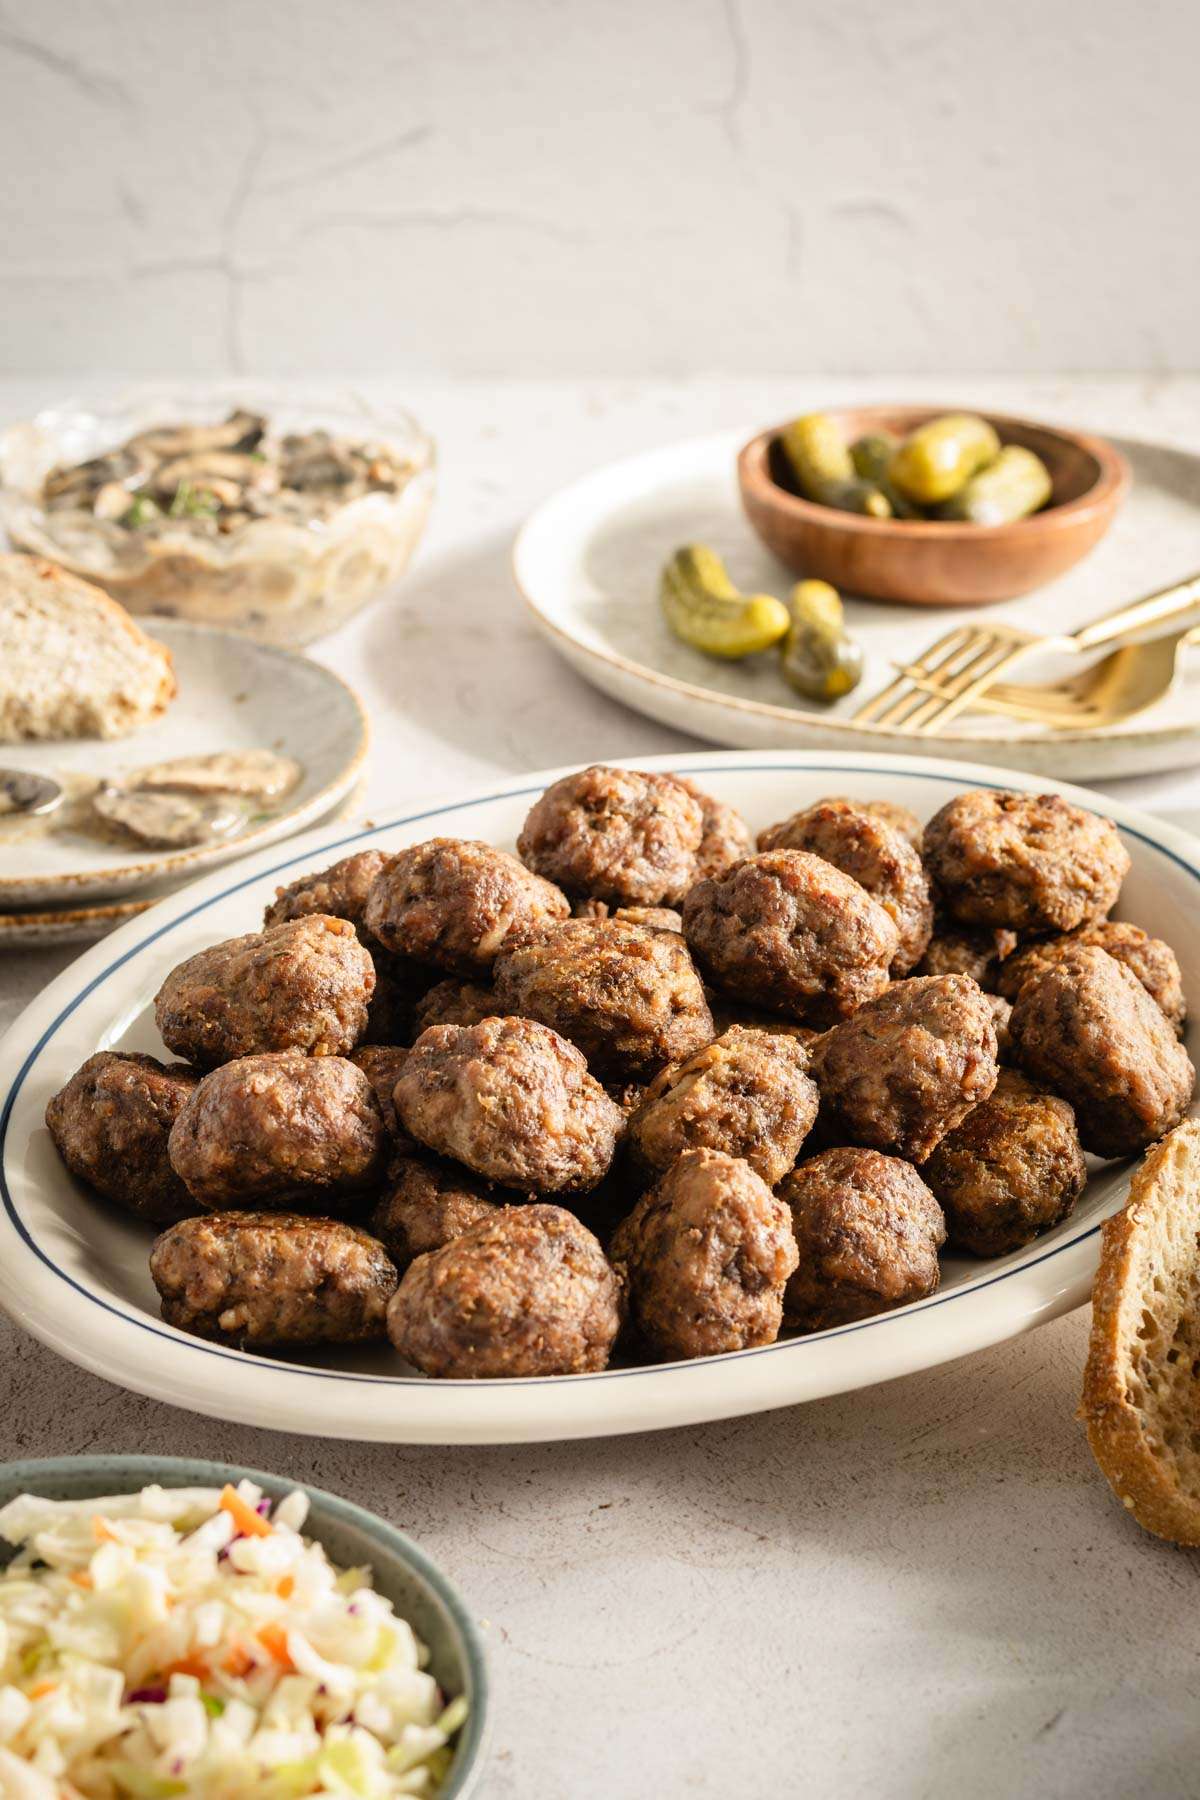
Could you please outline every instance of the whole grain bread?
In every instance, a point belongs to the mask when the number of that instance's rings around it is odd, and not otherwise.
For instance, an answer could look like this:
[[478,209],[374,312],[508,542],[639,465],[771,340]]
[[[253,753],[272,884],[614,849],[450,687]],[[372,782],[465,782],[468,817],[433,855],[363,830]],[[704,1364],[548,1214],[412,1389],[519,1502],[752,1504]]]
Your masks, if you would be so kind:
[[99,589],[38,558],[20,554],[0,554],[0,742],[124,736],[161,715],[177,692],[170,651],[146,635],[120,605]]
[[1200,1120],[1188,1119],[1150,1149],[1134,1177],[1126,1207],[1103,1226],[1100,1265],[1094,1289],[1091,1336],[1080,1411],[1094,1456],[1121,1502],[1147,1531],[1185,1545],[1200,1546]]

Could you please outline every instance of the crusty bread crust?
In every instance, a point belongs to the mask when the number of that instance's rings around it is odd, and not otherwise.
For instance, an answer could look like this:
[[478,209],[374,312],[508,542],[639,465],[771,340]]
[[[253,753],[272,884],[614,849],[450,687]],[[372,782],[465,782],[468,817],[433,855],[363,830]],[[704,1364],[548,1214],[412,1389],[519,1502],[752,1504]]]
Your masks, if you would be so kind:
[[1121,1502],[1147,1531],[1187,1546],[1200,1546],[1200,1121],[1189,1118],[1151,1149],[1133,1178],[1126,1208],[1103,1226],[1100,1265],[1094,1289],[1092,1328],[1080,1410],[1093,1454]]
[[147,635],[120,605],[100,589],[39,558],[21,554],[0,555],[0,742],[122,736],[162,716],[178,690],[170,650]]

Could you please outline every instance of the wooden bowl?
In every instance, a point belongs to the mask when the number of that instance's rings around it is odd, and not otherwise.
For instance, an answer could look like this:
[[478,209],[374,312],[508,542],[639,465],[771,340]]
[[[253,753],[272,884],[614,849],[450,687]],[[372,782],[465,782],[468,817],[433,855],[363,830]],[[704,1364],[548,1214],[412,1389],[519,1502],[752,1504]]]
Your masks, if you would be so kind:
[[[797,574],[820,577],[851,594],[928,605],[978,605],[1016,597],[1051,581],[1086,555],[1107,531],[1128,489],[1131,474],[1123,455],[1101,438],[1042,425],[1026,419],[986,413],[1003,443],[1027,446],[1045,461],[1053,482],[1051,502],[1037,514],[1007,525],[983,526],[951,521],[875,519],[815,504],[789,491],[778,425],[757,435],[738,454],[738,475],[742,501],[751,525],[766,546]],[[865,433],[880,430],[902,435],[927,421],[965,407],[893,406],[826,409],[850,441]]]

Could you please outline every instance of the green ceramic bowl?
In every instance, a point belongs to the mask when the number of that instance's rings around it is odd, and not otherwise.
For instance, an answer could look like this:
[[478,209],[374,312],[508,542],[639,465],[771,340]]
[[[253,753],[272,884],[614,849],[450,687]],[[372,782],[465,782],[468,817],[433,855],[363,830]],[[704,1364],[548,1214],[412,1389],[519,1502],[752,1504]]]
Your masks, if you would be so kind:
[[[267,1473],[198,1460],[136,1455],[90,1455],[14,1462],[0,1465],[0,1506],[24,1491],[55,1499],[76,1499],[136,1490],[154,1482],[165,1487],[216,1486],[247,1477],[275,1500],[301,1486],[309,1496],[311,1510],[304,1531],[323,1545],[332,1560],[343,1566],[371,1565],[377,1587],[409,1622],[430,1651],[430,1669],[448,1697],[466,1694],[470,1712],[457,1740],[455,1759],[440,1800],[461,1800],[475,1789],[483,1766],[487,1728],[488,1680],[484,1652],[478,1630],[457,1590],[414,1542],[376,1516],[328,1492]],[[7,1547],[0,1544],[0,1563]]]

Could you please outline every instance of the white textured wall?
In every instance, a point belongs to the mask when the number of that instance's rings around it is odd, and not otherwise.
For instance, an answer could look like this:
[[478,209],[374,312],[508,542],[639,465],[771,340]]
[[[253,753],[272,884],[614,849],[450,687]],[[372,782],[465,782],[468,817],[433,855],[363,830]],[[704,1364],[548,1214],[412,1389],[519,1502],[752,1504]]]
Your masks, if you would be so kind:
[[1196,133],[1200,6],[1186,0],[636,0],[41,0],[0,0],[0,370],[330,372],[386,367],[402,372],[674,374],[696,369],[1163,369],[1196,367],[1200,250]]

